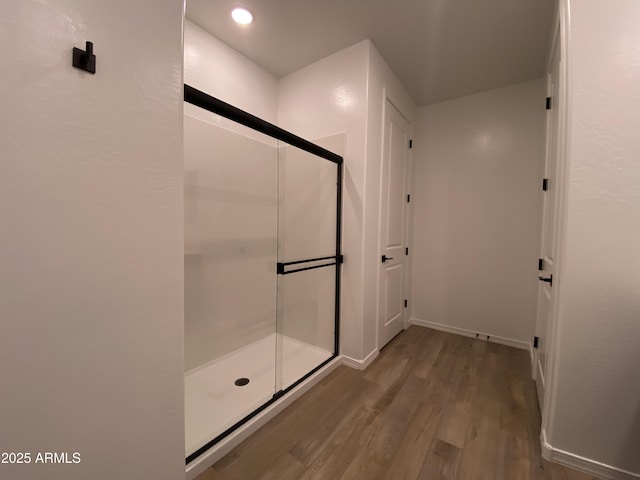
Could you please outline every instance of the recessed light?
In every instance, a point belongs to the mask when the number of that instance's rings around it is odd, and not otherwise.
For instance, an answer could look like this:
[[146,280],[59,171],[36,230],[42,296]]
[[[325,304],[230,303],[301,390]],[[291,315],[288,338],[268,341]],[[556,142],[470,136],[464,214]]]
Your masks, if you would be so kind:
[[240,24],[245,25],[249,24],[253,21],[253,17],[251,13],[247,10],[243,8],[236,8],[232,11],[231,15],[234,21]]

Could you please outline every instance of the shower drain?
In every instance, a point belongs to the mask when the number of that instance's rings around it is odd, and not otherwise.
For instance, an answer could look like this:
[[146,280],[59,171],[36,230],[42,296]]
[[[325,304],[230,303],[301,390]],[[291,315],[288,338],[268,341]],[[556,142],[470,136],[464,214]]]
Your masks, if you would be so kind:
[[242,377],[244,378],[239,378],[233,383],[237,386],[244,386],[246,385],[251,381],[247,378]]

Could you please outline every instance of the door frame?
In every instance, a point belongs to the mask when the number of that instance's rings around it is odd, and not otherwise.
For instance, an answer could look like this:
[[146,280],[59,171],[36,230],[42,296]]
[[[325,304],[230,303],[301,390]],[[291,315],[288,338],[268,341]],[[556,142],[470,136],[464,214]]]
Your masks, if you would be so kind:
[[[543,185],[549,182],[549,189],[542,187],[541,214],[538,275],[539,280],[545,276],[554,275],[557,257],[557,226],[556,222],[558,205],[556,192],[558,188],[558,158],[559,154],[558,143],[559,109],[557,103],[560,97],[559,90],[559,75],[561,54],[558,43],[552,42],[547,64],[546,83],[546,92],[547,102],[545,120],[545,147],[544,176]],[[549,333],[553,307],[555,300],[555,290],[552,283],[547,284],[539,282],[538,287],[532,372],[540,407],[544,410],[544,394],[546,390],[548,353],[545,358],[544,371],[541,367],[540,360],[543,351],[547,351],[550,338]],[[548,196],[554,191],[553,197]]]
[[546,431],[555,413],[555,393],[557,389],[557,369],[558,335],[560,315],[560,301],[563,283],[563,263],[565,248],[568,188],[568,173],[569,166],[567,160],[570,147],[570,131],[569,122],[571,117],[570,62],[570,57],[567,41],[569,28],[568,7],[567,2],[560,1],[554,18],[553,29],[547,60],[546,71],[550,72],[553,52],[557,48],[560,54],[559,75],[559,97],[555,103],[558,109],[557,141],[556,204],[556,211],[554,223],[554,238],[556,257],[554,268],[554,273],[551,310],[547,327],[547,340],[548,350],[547,355],[544,400],[544,406],[541,412],[541,432],[540,437],[543,457],[548,460],[550,456],[551,448],[547,442]]
[[[380,262],[379,255],[383,247],[382,205],[383,197],[382,193],[384,186],[384,159],[386,143],[385,130],[388,115],[387,102],[392,105],[407,122],[409,126],[409,137],[413,140],[414,124],[400,106],[399,102],[394,101],[387,88],[383,87],[382,97],[381,144],[379,163],[380,167],[380,173],[378,185],[378,214],[377,218],[378,232],[376,255],[376,261]],[[403,331],[407,329],[410,322],[412,307],[411,293],[412,289],[413,225],[413,208],[414,200],[407,202],[403,225],[406,247],[409,248],[409,255],[406,256],[403,283],[404,298],[407,299],[408,305],[405,309]],[[376,324],[375,328],[376,350],[378,353],[381,349],[380,342],[380,312],[382,279],[382,269],[379,262],[376,269],[376,305],[375,309],[376,315],[375,320]],[[414,164],[413,149],[409,147],[405,177],[406,194],[411,196],[414,189]]]

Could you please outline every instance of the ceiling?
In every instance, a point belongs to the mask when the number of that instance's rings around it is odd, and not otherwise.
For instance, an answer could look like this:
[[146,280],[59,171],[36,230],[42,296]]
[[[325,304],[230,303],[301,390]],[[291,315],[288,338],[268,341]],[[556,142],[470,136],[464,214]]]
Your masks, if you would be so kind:
[[[187,18],[279,78],[362,40],[369,38],[407,89],[419,107],[543,76],[552,21],[556,0],[187,0]],[[237,6],[244,6],[254,14],[254,22],[248,26],[239,26],[230,19],[230,11]]]

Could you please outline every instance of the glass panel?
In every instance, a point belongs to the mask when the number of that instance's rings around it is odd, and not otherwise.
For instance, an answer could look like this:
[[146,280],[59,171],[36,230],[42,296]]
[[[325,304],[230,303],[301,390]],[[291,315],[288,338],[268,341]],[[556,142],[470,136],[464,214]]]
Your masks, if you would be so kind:
[[[186,455],[189,461],[196,457],[195,452],[213,440],[217,440],[234,425],[272,399],[276,391],[286,389],[333,356],[335,339],[336,266],[332,265],[279,276],[276,262],[302,262],[287,266],[286,271],[335,263],[335,258],[306,262],[311,259],[336,256],[336,227],[337,165],[284,143],[190,104],[185,104],[184,146],[185,161],[185,354]],[[332,151],[343,152],[344,134],[324,138],[317,143]]]
[[287,262],[335,255],[336,243],[336,221],[337,165],[293,146],[281,143],[279,151],[279,192],[280,196],[279,209],[279,262]]
[[[293,146],[281,143],[279,150],[279,262],[294,262],[326,257],[334,257],[336,253],[336,223],[337,165]],[[278,276],[278,367],[276,388],[286,389],[333,355],[335,322],[335,265]],[[286,266],[285,271],[300,269],[335,263],[335,258]],[[342,136],[334,136],[323,140],[330,145],[343,140]]]
[[[278,150],[276,140],[191,105],[185,105],[184,142],[185,168],[185,354],[186,452],[188,456],[273,397],[275,390],[277,215]],[[250,381],[245,385],[237,386],[235,382],[245,378]]]
[[281,362],[280,380],[282,390],[287,388],[333,355],[334,347],[335,301],[335,284],[336,266],[330,266],[279,276],[278,321],[278,351]]

